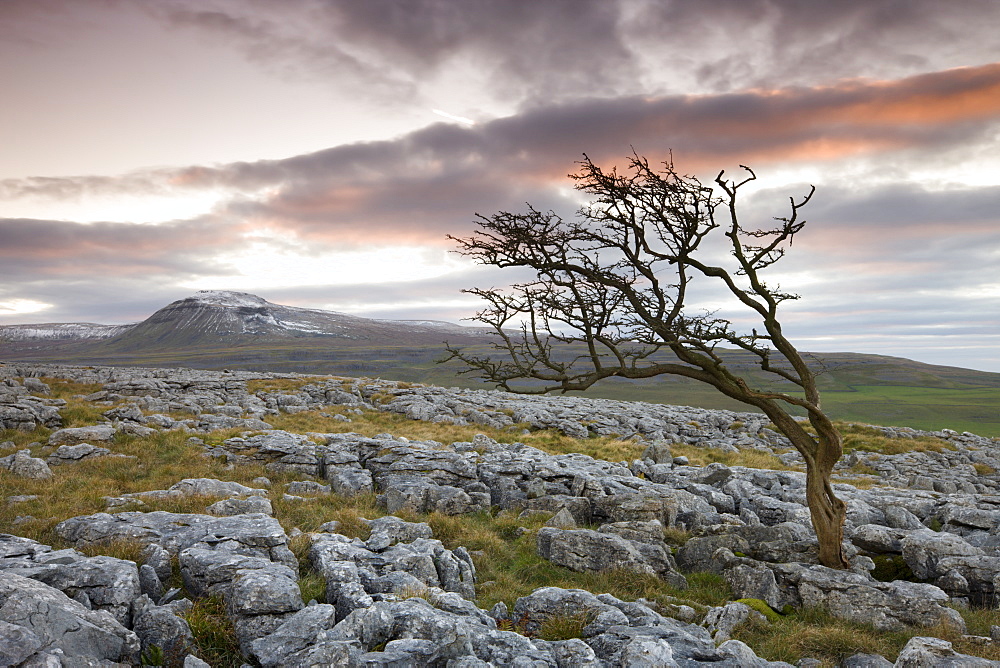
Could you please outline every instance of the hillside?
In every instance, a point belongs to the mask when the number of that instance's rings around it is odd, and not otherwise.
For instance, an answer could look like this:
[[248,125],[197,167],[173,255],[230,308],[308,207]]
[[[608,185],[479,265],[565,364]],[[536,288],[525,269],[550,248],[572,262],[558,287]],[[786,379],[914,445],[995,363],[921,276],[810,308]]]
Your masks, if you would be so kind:
[[[110,326],[75,323],[0,327],[0,360],[101,365],[230,369],[367,376],[462,387],[485,387],[479,381],[459,374],[461,366],[437,363],[443,356],[444,342],[486,351],[489,339],[485,330],[442,322],[377,320],[328,311],[282,306],[247,293],[204,291],[168,305],[135,325]],[[820,381],[827,410],[837,418],[885,425],[902,424],[925,429],[946,428],[1000,436],[1000,374],[928,364],[897,357],[851,353],[824,353],[814,355],[817,366],[825,369]],[[741,410],[745,407],[696,382],[674,377],[661,377],[645,381],[608,380],[590,389],[587,396]],[[761,372],[744,352],[730,351],[724,354],[732,368],[752,381],[777,390],[790,390]]]

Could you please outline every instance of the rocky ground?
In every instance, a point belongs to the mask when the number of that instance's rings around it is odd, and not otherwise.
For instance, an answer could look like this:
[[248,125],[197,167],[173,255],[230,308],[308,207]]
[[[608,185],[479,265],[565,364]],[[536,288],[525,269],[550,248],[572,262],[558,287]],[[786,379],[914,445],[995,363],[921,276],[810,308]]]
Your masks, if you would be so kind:
[[[941,441],[940,451],[885,453],[854,450],[842,462],[835,491],[848,503],[847,544],[853,570],[836,571],[816,565],[816,544],[805,503],[804,472],[722,465],[695,466],[674,452],[682,445],[728,452],[773,454],[792,470],[801,460],[759,414],[570,397],[527,397],[497,392],[424,387],[370,379],[340,379],[246,372],[9,365],[0,365],[0,428],[20,433],[45,428],[48,440],[26,447],[0,442],[0,480],[47,479],[93,458],[127,457],[115,449],[121,438],[181,430],[203,455],[236,467],[251,464],[296,480],[279,489],[265,476],[248,485],[214,478],[184,478],[168,486],[104,498],[106,512],[70,517],[54,527],[63,547],[18,536],[18,516],[0,537],[0,665],[34,666],[140,664],[200,665],[188,619],[193,604],[211,595],[223,601],[244,661],[260,666],[775,666],[732,635],[742,623],[796,610],[823,608],[833,617],[883,630],[922,628],[895,659],[895,666],[1000,665],[959,653],[934,630],[967,631],[959,607],[994,607],[1000,582],[1000,442],[967,433],[878,428],[887,438]],[[405,520],[430,513],[448,516],[488,513],[546,520],[533,536],[538,556],[573,572],[624,570],[655,577],[683,591],[692,572],[721,574],[733,592],[732,602],[703,609],[678,601],[622,600],[606,592],[544,587],[511,603],[477,608],[477,551],[439,541],[427,522]],[[366,411],[392,412],[414,420],[507,431],[557,430],[572,437],[612,436],[641,444],[641,455],[630,461],[606,461],[579,454],[557,454],[483,435],[451,443],[349,433],[297,432],[273,429],[269,418],[314,410],[341,424]],[[302,537],[278,523],[271,503],[319,496],[375,497],[384,516],[371,519],[368,539],[350,538],[332,521],[305,535],[309,548],[297,557],[289,542]],[[81,398],[104,412],[93,424],[64,427],[65,399],[52,398],[47,380],[59,377],[101,388]],[[549,619],[578,619],[578,637],[546,641],[537,632]],[[300,556],[325,583],[323,600],[303,600]],[[92,554],[93,547],[125,540],[142,547],[136,560]],[[191,497],[205,500],[203,513],[176,513],[153,509],[159,501]],[[842,659],[843,666],[893,666],[883,656],[859,655]],[[252,390],[247,382],[289,379],[288,389]],[[691,535],[679,548],[664,539],[670,531]],[[993,638],[977,637],[970,644],[993,650]],[[240,434],[216,441],[220,429]],[[885,578],[889,566],[903,578]],[[26,500],[10,493],[7,505]]]

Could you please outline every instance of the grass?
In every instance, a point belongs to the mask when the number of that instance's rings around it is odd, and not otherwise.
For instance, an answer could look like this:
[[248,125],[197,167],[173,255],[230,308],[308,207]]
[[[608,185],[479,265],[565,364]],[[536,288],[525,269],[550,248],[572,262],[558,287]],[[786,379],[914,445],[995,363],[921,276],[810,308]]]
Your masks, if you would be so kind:
[[481,512],[460,517],[432,514],[422,518],[430,524],[435,536],[450,548],[465,546],[474,555],[479,583],[477,605],[487,610],[501,600],[512,610],[515,601],[540,587],[551,586],[566,588],[578,588],[600,593],[607,592],[625,600],[644,598],[665,603],[675,603],[680,599],[693,606],[715,605],[725,601],[731,594],[722,577],[710,574],[694,574],[689,578],[690,588],[682,591],[674,588],[655,576],[617,570],[579,573],[553,564],[537,555],[536,543],[537,529],[548,519],[544,514],[522,519],[511,513],[494,514]]
[[253,394],[260,392],[295,392],[307,385],[321,383],[333,377],[311,377],[309,378],[283,378],[261,379],[253,379],[246,382],[247,391]]
[[845,453],[857,450],[874,452],[886,455],[895,455],[910,452],[941,452],[947,450],[956,450],[948,441],[934,437],[894,438],[887,437],[878,429],[868,425],[838,422],[836,426],[842,436]]
[[675,443],[670,446],[672,455],[687,457],[691,465],[700,466],[705,466],[712,463],[721,463],[727,466],[742,466],[752,468],[776,470],[801,470],[796,467],[786,465],[776,456],[770,452],[747,449],[742,449],[737,452],[729,452],[714,448],[709,448],[680,443]]
[[334,495],[319,495],[306,501],[286,500],[277,496],[271,500],[275,513],[286,532],[296,528],[304,532],[316,532],[321,524],[331,521],[337,521],[340,525],[337,532],[350,537],[366,538],[370,532],[368,527],[361,519],[373,519],[384,515],[385,511],[376,505],[374,493],[351,498],[347,498]]
[[594,621],[594,615],[583,612],[567,615],[551,615],[545,618],[541,623],[537,633],[538,638],[548,641],[560,641],[583,637],[583,629]]
[[233,623],[226,614],[225,603],[221,596],[213,595],[195,601],[193,607],[185,616],[192,632],[197,655],[215,668],[237,668],[244,663],[235,634]]
[[[804,609],[771,622],[752,620],[736,629],[732,636],[754,648],[758,655],[769,660],[793,663],[805,657],[818,659],[831,668],[840,665],[841,660],[858,653],[879,654],[893,662],[905,644],[914,636],[932,636],[950,641],[957,652],[994,660],[1000,659],[1000,647],[975,643],[945,624],[927,628],[908,628],[897,631],[880,631],[869,625],[836,619],[823,609]],[[1000,621],[1000,610],[959,610],[968,625],[969,634],[989,636],[989,626]]]
[[[70,517],[105,511],[105,497],[157,489],[165,489],[184,478],[209,477],[249,484],[252,479],[266,473],[274,480],[281,482],[291,478],[264,471],[262,466],[244,466],[228,468],[222,461],[204,456],[201,448],[187,443],[190,434],[183,432],[159,432],[149,437],[121,437],[108,447],[114,452],[131,456],[97,458],[73,464],[53,467],[53,478],[45,480],[34,480],[17,477],[5,470],[0,470],[0,496],[35,495],[39,498],[20,503],[0,505],[0,531],[28,537],[50,545],[61,545],[61,539],[52,531],[58,522]],[[206,505],[217,499],[194,498],[174,499],[147,503],[143,510],[169,510],[173,512],[203,512]],[[21,438],[44,441],[47,437],[47,430],[40,429],[21,434]],[[19,516],[30,516],[35,519],[14,525],[14,519]],[[44,455],[44,447],[36,447],[35,456]],[[6,440],[9,432],[0,432],[0,441]]]
[[146,546],[141,540],[123,538],[99,543],[92,543],[81,545],[77,550],[88,556],[95,556],[102,555],[135,562],[142,563],[143,551]]
[[853,420],[889,426],[903,424],[919,429],[932,431],[947,428],[959,431],[969,431],[985,436],[1000,437],[1000,389],[978,387],[960,388],[946,388],[879,385],[855,385],[847,392],[827,391],[823,395],[825,409],[840,420]]
[[101,383],[81,383],[67,379],[51,377],[43,377],[39,379],[49,385],[51,393],[49,397],[59,399],[65,399],[67,400],[76,395],[86,395],[96,393],[102,389]]

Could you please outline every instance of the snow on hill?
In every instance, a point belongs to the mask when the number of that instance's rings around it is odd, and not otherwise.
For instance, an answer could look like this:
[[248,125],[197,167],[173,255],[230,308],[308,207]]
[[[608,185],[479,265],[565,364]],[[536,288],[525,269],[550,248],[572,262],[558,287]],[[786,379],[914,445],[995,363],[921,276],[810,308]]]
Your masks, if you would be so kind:
[[121,334],[135,326],[134,324],[118,325],[104,325],[92,323],[43,323],[41,324],[17,325],[0,326],[0,340],[16,341],[47,340],[107,339]]
[[412,335],[437,337],[443,334],[481,336],[485,330],[440,321],[424,320],[392,320],[372,319],[326,310],[303,308],[274,304],[256,295],[243,292],[219,290],[202,290],[189,297],[175,301],[160,309],[141,323],[126,325],[103,325],[88,323],[58,323],[0,326],[0,340],[11,342],[86,340],[116,339],[133,347],[141,345],[143,341],[162,344],[190,344],[203,335],[221,339],[245,336],[256,338],[273,337],[329,336],[355,340],[390,340],[394,337]]

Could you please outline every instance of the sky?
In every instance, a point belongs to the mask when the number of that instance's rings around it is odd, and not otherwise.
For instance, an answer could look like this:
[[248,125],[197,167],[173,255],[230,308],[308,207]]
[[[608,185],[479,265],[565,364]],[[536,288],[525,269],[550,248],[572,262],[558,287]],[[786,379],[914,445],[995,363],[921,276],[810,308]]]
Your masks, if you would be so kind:
[[1000,30],[1000,3],[993,0],[714,0],[120,0],[0,0],[0,325],[51,322],[132,323],[200,289],[249,291],[272,302],[377,317],[461,321],[482,306],[462,288],[499,286],[520,278],[461,258],[446,235],[469,236],[477,213],[526,210],[526,203],[570,217],[583,203],[568,176],[585,153],[602,166],[622,165],[633,149],[656,163],[672,155],[677,170],[708,180],[750,165],[759,177],[740,203],[744,223],[766,225],[815,184],[816,193],[801,215],[809,222],[769,279],[802,296],[783,313],[784,331],[801,350],[876,353],[1000,373]]

